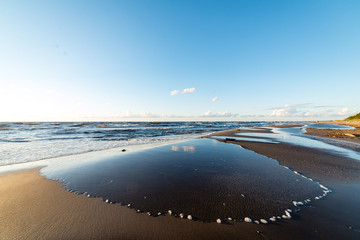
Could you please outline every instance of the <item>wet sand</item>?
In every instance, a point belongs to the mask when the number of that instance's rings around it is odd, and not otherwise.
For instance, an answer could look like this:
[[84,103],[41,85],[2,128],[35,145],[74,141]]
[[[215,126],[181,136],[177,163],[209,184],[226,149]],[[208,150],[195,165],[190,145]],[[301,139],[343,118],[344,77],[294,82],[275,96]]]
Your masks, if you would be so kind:
[[[225,224],[205,223],[167,216],[151,217],[118,204],[105,204],[101,198],[88,198],[84,195],[79,195],[65,191],[61,183],[43,178],[39,174],[39,169],[7,174],[0,176],[0,228],[1,236],[5,239],[171,239],[360,239],[360,207],[358,203],[360,199],[360,163],[354,160],[333,155],[319,150],[285,144],[272,144],[241,141],[228,142],[240,145],[245,148],[278,160],[282,164],[289,167],[330,187],[334,191],[324,199],[312,202],[307,206],[302,207],[302,211],[293,215],[293,220],[283,220],[267,225],[261,225],[230,221]],[[227,136],[231,136],[232,132],[227,132]]]

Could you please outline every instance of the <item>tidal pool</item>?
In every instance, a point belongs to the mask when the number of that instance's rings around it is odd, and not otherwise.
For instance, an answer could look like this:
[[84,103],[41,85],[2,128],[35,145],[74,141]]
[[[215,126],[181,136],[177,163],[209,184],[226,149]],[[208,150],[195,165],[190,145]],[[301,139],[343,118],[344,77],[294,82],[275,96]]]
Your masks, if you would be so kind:
[[76,155],[71,160],[72,164],[49,165],[41,170],[41,174],[50,179],[59,180],[64,183],[65,188],[76,193],[89,195],[89,197],[101,197],[104,201],[128,205],[142,212],[150,212],[153,216],[170,210],[176,215],[182,213],[186,216],[191,214],[194,220],[210,221],[227,218],[241,219],[248,217],[255,219],[267,218],[284,215],[284,209],[295,208],[292,201],[303,201],[323,194],[324,190],[319,184],[282,166],[275,160],[242,148],[237,145],[223,143],[213,139],[195,139],[178,143],[132,152],[124,152],[108,157],[104,157],[99,161],[84,161],[76,163]]

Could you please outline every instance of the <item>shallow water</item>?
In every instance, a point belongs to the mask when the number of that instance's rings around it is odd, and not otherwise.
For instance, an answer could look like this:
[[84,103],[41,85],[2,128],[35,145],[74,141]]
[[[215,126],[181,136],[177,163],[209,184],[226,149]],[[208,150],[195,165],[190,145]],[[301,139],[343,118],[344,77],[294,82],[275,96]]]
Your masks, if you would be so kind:
[[[314,139],[314,137],[302,134],[306,131],[304,127],[293,127],[291,128],[271,128],[272,133],[261,133],[253,132],[239,133],[235,133],[235,135],[240,136],[246,139],[246,136],[259,138],[268,141],[272,141],[275,143],[280,142],[312,148],[315,148],[345,157],[349,157],[360,161],[360,153],[356,151],[341,147],[337,146],[321,141]],[[247,138],[249,142],[253,139]]]
[[175,140],[190,139],[212,132],[232,129],[242,127],[263,126],[276,123],[274,122],[76,122],[50,123],[0,123],[0,166],[25,162],[37,161],[42,159],[46,159],[63,156],[101,150],[138,145],[166,142]]
[[315,182],[296,174],[290,170],[279,165],[277,161],[255,153],[235,145],[223,143],[210,139],[197,139],[140,151],[120,153],[110,157],[99,158],[95,161],[69,161],[69,165],[62,161],[60,166],[50,164],[41,170],[41,174],[50,179],[59,180],[64,183],[65,187],[69,190],[95,197],[96,196],[115,203],[129,204],[136,209],[156,215],[158,212],[165,213],[168,209],[177,214],[182,213],[192,215],[194,219],[213,221],[218,218],[223,218],[231,217],[237,219],[248,217],[255,219],[266,218],[284,214],[284,210],[290,207],[294,208],[292,201],[301,201],[323,194],[323,189]]

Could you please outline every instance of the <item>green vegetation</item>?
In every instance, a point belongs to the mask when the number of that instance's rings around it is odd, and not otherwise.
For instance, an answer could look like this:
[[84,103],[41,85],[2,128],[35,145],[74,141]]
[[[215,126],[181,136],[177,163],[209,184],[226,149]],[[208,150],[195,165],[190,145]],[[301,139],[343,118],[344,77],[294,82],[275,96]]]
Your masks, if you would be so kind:
[[352,116],[351,116],[345,119],[346,120],[360,120],[360,113],[357,114]]

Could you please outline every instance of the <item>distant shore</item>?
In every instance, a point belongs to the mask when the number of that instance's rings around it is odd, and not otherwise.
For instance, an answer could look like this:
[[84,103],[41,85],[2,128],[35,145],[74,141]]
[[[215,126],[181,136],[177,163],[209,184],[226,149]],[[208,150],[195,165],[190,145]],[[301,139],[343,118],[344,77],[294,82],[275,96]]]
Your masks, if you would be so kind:
[[[30,170],[0,175],[0,231],[3,239],[360,239],[360,208],[358,204],[360,200],[360,162],[352,159],[331,154],[320,150],[281,143],[273,144],[245,141],[237,141],[227,140],[228,144],[237,144],[242,147],[277,160],[280,164],[322,183],[331,188],[333,192],[324,199],[312,202],[307,206],[302,207],[302,211],[293,215],[293,220],[282,220],[268,225],[240,222],[229,222],[224,224],[206,223],[168,216],[150,217],[143,213],[138,213],[134,210],[118,204],[106,204],[99,198],[89,198],[85,196],[67,192],[59,182],[46,179],[39,175],[39,169]],[[232,137],[235,132],[258,132],[269,133],[268,129],[258,128],[254,131],[250,129],[219,132],[212,135]],[[327,131],[319,130],[323,134]]]
[[347,121],[341,120],[343,121],[337,120],[339,121],[334,121],[318,122],[321,123],[330,124],[334,124],[350,126],[355,128],[354,130],[332,129],[320,129],[308,128],[305,134],[318,137],[322,137],[326,138],[337,139],[341,140],[355,143],[360,144],[360,121]]

